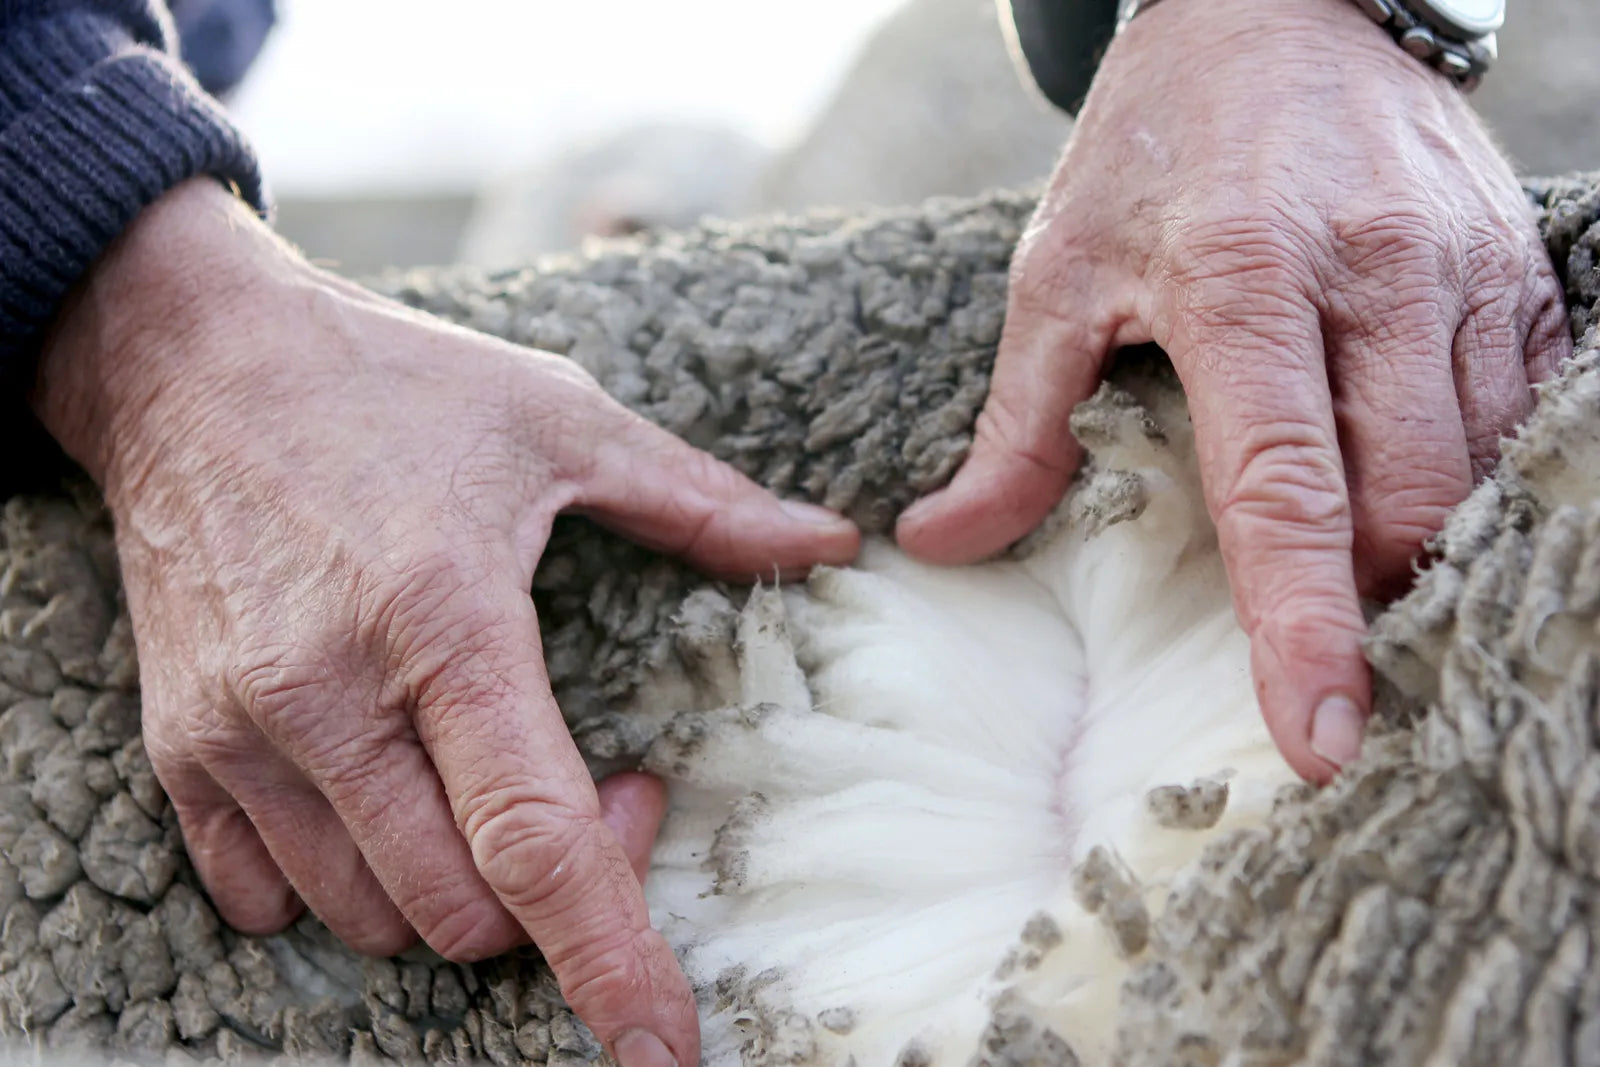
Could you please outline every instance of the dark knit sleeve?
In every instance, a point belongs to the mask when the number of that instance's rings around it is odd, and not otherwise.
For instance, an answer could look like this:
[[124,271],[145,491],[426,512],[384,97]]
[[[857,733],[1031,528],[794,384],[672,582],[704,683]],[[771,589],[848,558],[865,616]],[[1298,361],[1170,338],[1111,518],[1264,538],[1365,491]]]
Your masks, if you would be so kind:
[[1048,99],[1063,110],[1074,114],[1081,105],[1101,59],[1114,34],[1118,5],[1117,0],[1010,0],[1010,13],[1018,45],[1034,80]]
[[14,0],[0,4],[0,278],[0,381],[15,381],[65,296],[109,243],[131,222],[141,209],[184,180],[199,175],[214,175],[263,213],[268,207],[256,161],[241,135],[178,62],[168,13],[156,0]]

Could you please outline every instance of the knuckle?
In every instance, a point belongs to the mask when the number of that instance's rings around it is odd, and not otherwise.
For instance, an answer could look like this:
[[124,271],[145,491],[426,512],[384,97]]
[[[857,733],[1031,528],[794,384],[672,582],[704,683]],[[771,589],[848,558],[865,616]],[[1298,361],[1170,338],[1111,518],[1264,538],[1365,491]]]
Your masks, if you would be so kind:
[[1436,279],[1454,268],[1459,259],[1457,228],[1430,202],[1401,198],[1387,198],[1383,204],[1358,207],[1331,226],[1336,256],[1346,270],[1359,275],[1397,275],[1420,273]]
[[600,385],[593,375],[568,356],[545,350],[506,344],[512,377],[522,388],[508,391],[521,405],[554,412],[580,407],[586,402],[610,402],[611,398]]
[[1193,341],[1209,339],[1223,343],[1202,344],[1184,354],[1186,362],[1197,372],[1206,375],[1230,375],[1239,372],[1241,363],[1280,366],[1289,360],[1300,361],[1320,339],[1316,335],[1316,321],[1305,275],[1298,266],[1286,263],[1274,266],[1254,265],[1237,271],[1192,278],[1174,292],[1175,321],[1183,325]]
[[515,619],[509,616],[497,579],[498,570],[470,547],[422,554],[400,574],[380,582],[364,592],[359,610],[361,632],[373,634],[373,643],[386,651],[382,682],[365,692],[369,707],[415,709],[419,704],[480,706],[504,698],[511,684],[493,665],[518,642]]
[[337,657],[288,647],[260,651],[227,670],[226,684],[241,710],[236,717],[218,714],[195,716],[187,743],[204,767],[258,763],[263,747],[275,747],[305,775],[347,821],[363,812],[376,814],[376,806],[393,798],[394,744],[403,743],[411,734],[409,720],[391,705],[386,707],[376,686]]
[[410,532],[397,539],[397,548],[385,565],[364,567],[365,579],[358,590],[359,620],[371,632],[384,633],[416,618],[430,618],[446,606],[470,603],[474,595],[484,593],[500,561],[493,536],[486,530],[473,530],[470,524],[451,523],[449,535],[441,531]]
[[1467,487],[1441,477],[1428,486],[1413,485],[1408,488],[1376,493],[1360,506],[1356,524],[1355,544],[1357,556],[1368,559],[1382,571],[1396,571],[1404,568],[1420,554],[1426,541],[1439,532],[1454,505],[1464,498]]
[[598,937],[560,961],[552,961],[552,966],[560,971],[562,992],[570,1003],[583,1006],[586,1015],[599,1019],[622,1014],[632,1005],[651,1002],[660,985],[647,962],[650,946],[644,942],[648,936],[629,930],[618,930]]
[[1087,293],[1086,277],[1093,273],[1091,266],[1075,248],[1071,234],[1064,230],[1059,219],[1047,227],[1029,231],[1019,243],[1010,261],[1008,273],[1008,301],[1012,313],[1021,312],[1056,317]]
[[520,438],[530,454],[539,457],[545,473],[557,481],[582,484],[595,476],[602,467],[606,450],[616,442],[635,439],[641,430],[651,427],[646,419],[606,392],[589,374],[568,360],[558,359],[559,366],[535,379],[526,379],[513,393],[509,410],[522,428]]
[[680,504],[683,513],[673,527],[681,531],[676,544],[666,547],[670,554],[712,559],[726,558],[736,546],[733,531],[724,529],[717,519],[716,512]]
[[[1489,391],[1482,387],[1498,382],[1504,368],[1518,367],[1523,359],[1525,339],[1512,320],[1517,314],[1516,308],[1501,300],[1473,313],[1456,337],[1453,355],[1455,364],[1463,369],[1467,378],[1467,395],[1460,397],[1464,407],[1480,406],[1486,403],[1504,407],[1511,406],[1503,398],[1477,395]],[[1497,385],[1494,391],[1504,391],[1505,385]]]
[[409,728],[403,715],[383,715],[369,686],[357,685],[323,665],[264,660],[238,670],[232,684],[254,728],[215,731],[210,738],[199,736],[193,740],[204,764],[248,758],[263,745],[276,744],[295,765],[303,770],[341,813],[370,806],[393,762],[387,750],[404,736]]
[[1267,292],[1305,292],[1312,282],[1315,241],[1307,225],[1290,210],[1279,208],[1266,198],[1246,205],[1231,199],[1219,199],[1195,207],[1180,227],[1169,227],[1159,252],[1171,281],[1181,289],[1227,291],[1227,286]]
[[[1420,426],[1419,431],[1384,444],[1367,455],[1358,457],[1357,462],[1371,468],[1371,473],[1358,481],[1357,488],[1366,501],[1392,513],[1415,512],[1435,513],[1452,508],[1466,492],[1465,457],[1460,436],[1452,438],[1442,426]],[[1404,424],[1393,427],[1397,435],[1405,432]]]
[[1565,289],[1543,249],[1539,248],[1529,255],[1525,287],[1530,295],[1526,303],[1535,315],[1546,314],[1553,310],[1565,315]]
[[1324,330],[1328,345],[1330,373],[1339,385],[1357,385],[1364,404],[1376,411],[1407,412],[1417,396],[1435,390],[1441,380],[1440,368],[1447,368],[1465,336],[1457,328],[1464,316],[1460,301],[1434,277],[1419,273],[1397,278],[1370,278],[1327,292]]
[[1513,432],[1532,410],[1533,399],[1531,391],[1520,382],[1503,386],[1493,382],[1480,385],[1471,382],[1461,404],[1469,459],[1475,461],[1480,457],[1492,458],[1498,455],[1501,439]]
[[1537,257],[1524,235],[1505,227],[1485,225],[1472,228],[1469,234],[1466,255],[1466,278],[1469,291],[1481,289],[1496,293],[1521,286],[1543,258],[1542,249]]
[[1353,538],[1349,502],[1337,455],[1313,428],[1281,426],[1272,438],[1251,443],[1235,480],[1221,496],[1215,510],[1218,533],[1235,590],[1240,619],[1247,632],[1252,632],[1291,598],[1309,602],[1337,600],[1349,582]]
[[1336,450],[1319,430],[1296,422],[1246,431],[1255,440],[1247,440],[1236,478],[1221,497],[1217,510],[1219,529],[1227,524],[1240,542],[1267,548],[1288,538],[1285,547],[1300,547],[1309,537],[1322,543],[1348,535],[1348,503],[1343,471],[1338,465]]
[[589,871],[583,854],[590,848],[600,823],[598,813],[578,810],[567,804],[524,789],[504,787],[489,789],[464,805],[458,819],[479,872],[511,910],[542,913],[583,907],[585,895],[576,881]]
[[1425,527],[1451,510],[1469,491],[1465,455],[1460,452],[1460,442],[1431,444],[1424,440],[1411,440],[1404,448],[1396,447],[1374,457],[1374,461],[1383,464],[1382,470],[1361,482],[1360,491],[1364,506],[1390,519],[1395,525]]
[[[673,543],[665,546],[670,553],[682,554],[732,546],[731,535],[719,519],[727,503],[747,497],[759,497],[762,491],[733,469],[707,453],[686,446],[675,449],[677,454],[668,458],[675,471],[676,488],[667,494],[664,506],[669,510],[658,525],[659,529],[675,531]],[[724,543],[715,543],[720,536]]]
[[[172,797],[172,805],[185,837],[185,844],[197,865],[203,868],[215,865],[257,832],[247,816],[239,807],[191,797]],[[223,883],[223,888],[237,890],[231,883]],[[243,896],[235,890],[231,896]]]
[[345,923],[336,927],[332,921],[328,923],[329,927],[343,942],[360,955],[377,958],[397,956],[411,948],[418,940],[417,934],[408,923],[396,916],[379,919],[365,919]]
[[390,805],[405,800],[400,790],[415,779],[399,777],[393,745],[404,742],[391,734],[357,731],[345,734],[329,731],[305,739],[294,754],[296,761],[351,830],[362,828],[376,818]]
[[1449,288],[1440,286],[1438,275],[1415,272],[1406,276],[1382,282],[1378,292],[1367,291],[1362,311],[1350,325],[1353,332],[1366,338],[1370,346],[1366,351],[1367,359],[1404,358],[1403,368],[1415,366],[1414,360],[1424,357],[1442,361],[1449,360],[1453,336],[1465,309]]
[[[441,912],[426,908],[412,920],[418,933],[433,951],[445,959],[459,963],[475,962],[501,954],[524,940],[521,929],[495,902],[479,900],[448,908]],[[408,916],[414,916],[413,908],[402,906],[401,910]]]
[[1515,419],[1492,431],[1476,433],[1469,437],[1468,445],[1471,484],[1476,485],[1490,477],[1499,463],[1504,435],[1509,434],[1520,419]]
[[1529,319],[1525,326],[1524,358],[1528,361],[1541,363],[1539,370],[1545,375],[1549,374],[1572,353],[1573,345],[1571,323],[1562,286],[1546,263],[1534,288],[1532,297],[1524,303]]
[[[1037,418],[1026,409],[1027,400],[1008,391],[991,393],[974,426],[975,442],[990,452],[1010,457],[1051,474],[1063,476],[1071,472],[1066,458],[1058,448],[1046,447],[1040,438],[1049,435],[1039,433]],[[1065,422],[1056,429],[1063,434],[1069,432]]]
[[266,740],[253,724],[228,715],[209,704],[201,704],[182,717],[181,724],[169,732],[166,728],[146,733],[147,752],[158,775],[187,765],[197,765],[206,774],[214,769],[255,761]]
[[320,703],[327,678],[312,664],[269,656],[238,662],[226,669],[224,683],[227,691],[236,697],[249,719],[269,735],[278,735],[285,719],[291,719],[307,701]]
[[1354,588],[1348,579],[1329,574],[1326,578],[1317,577],[1284,590],[1262,608],[1255,626],[1249,628],[1253,639],[1258,638],[1273,648],[1279,661],[1315,670],[1337,670],[1359,645],[1366,629]]
[[525,702],[514,679],[499,664],[502,658],[495,653],[511,644],[511,638],[501,633],[475,634],[471,645],[420,650],[411,659],[408,682],[410,717],[407,721],[430,744],[444,744],[454,740],[475,739],[481,743],[491,740],[485,733],[492,732],[509,744],[514,739],[517,723],[504,717]]
[[[417,636],[424,640],[439,640],[444,636],[431,629],[434,625],[459,622],[470,625],[495,614],[491,599],[492,576],[495,570],[487,545],[477,545],[465,537],[450,544],[416,543],[396,572],[379,577],[362,595],[362,616],[366,626],[393,639]],[[413,635],[412,630],[421,627],[421,635]]]

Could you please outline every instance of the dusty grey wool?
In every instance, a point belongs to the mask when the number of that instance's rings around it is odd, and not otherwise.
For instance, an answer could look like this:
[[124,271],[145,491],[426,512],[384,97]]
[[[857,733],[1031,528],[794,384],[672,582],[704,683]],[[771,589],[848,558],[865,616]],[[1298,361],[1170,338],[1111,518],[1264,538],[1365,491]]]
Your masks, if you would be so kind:
[[[946,481],[964,455],[984,396],[1003,318],[1007,262],[1035,201],[1024,194],[995,194],[980,200],[935,200],[915,209],[741,223],[714,223],[697,230],[618,243],[598,255],[547,258],[536,269],[488,275],[465,271],[419,272],[385,280],[385,289],[414,306],[510,340],[570,356],[627,405],[785,496],[809,499],[843,511],[869,532],[886,533],[905,505]],[[583,720],[621,703],[640,681],[674,657],[673,618],[686,592],[704,582],[575,520],[559,525],[535,582],[548,665],[568,719]],[[647,736],[625,746],[628,754],[642,752]]]
[[1361,762],[1324,791],[1287,798],[1268,826],[1217,844],[1157,924],[1147,961],[1125,986],[1119,1054],[1125,1064],[1246,1062],[1252,1064],[1586,1064],[1600,1062],[1600,698],[1600,372],[1595,324],[1600,198],[1592,182],[1573,180],[1532,184],[1550,251],[1566,278],[1578,353],[1559,380],[1545,388],[1532,421],[1505,448],[1498,472],[1453,513],[1415,590],[1376,621],[1368,652],[1390,700],[1385,732],[1370,740]]
[[[1327,791],[1286,796],[1267,826],[1221,841],[1148,929],[1128,924],[1112,881],[1081,871],[1081,891],[1099,902],[1138,965],[1123,994],[1120,1063],[1580,1063],[1600,1060],[1600,969],[1593,965],[1600,825],[1600,750],[1596,750],[1600,591],[1600,360],[1591,326],[1600,294],[1600,185],[1574,180],[1534,185],[1550,249],[1567,277],[1580,353],[1495,477],[1458,510],[1419,589],[1378,621],[1371,648],[1389,707],[1384,730],[1358,766]],[[58,493],[7,500],[0,522],[0,1034],[132,1058],[348,1057],[359,1060],[579,1064],[602,1055],[532,952],[469,967],[446,964],[422,951],[388,961],[358,960],[309,919],[281,936],[251,939],[225,929],[200,891],[138,737],[137,672],[106,517],[93,491],[71,482]],[[444,271],[389,278],[381,286],[406,301],[482,330],[570,355],[624,402],[784,494],[830,503],[880,533],[907,502],[947,478],[963,454],[985,390],[1003,313],[1007,259],[1032,206],[1028,196],[1003,194],[867,215],[728,225],[628,242],[499,276]],[[637,757],[653,738],[619,711],[648,680],[673,671],[715,672],[733,636],[702,579],[575,520],[562,522],[535,583],[553,681],[581,743],[597,767]],[[998,1004],[981,1053],[987,1065],[1069,1062],[1070,1052],[1013,1004]],[[1228,798],[1211,783],[1177,783],[1149,804],[1169,825],[1207,825]]]

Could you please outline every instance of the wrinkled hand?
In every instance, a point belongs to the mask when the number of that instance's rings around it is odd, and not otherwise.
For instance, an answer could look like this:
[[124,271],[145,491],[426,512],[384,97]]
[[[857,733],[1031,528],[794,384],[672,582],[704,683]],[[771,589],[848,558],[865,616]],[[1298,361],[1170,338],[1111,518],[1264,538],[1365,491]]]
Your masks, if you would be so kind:
[[355,949],[387,955],[420,937],[448,958],[477,959],[533,937],[573,1006],[628,1067],[698,1063],[698,1027],[689,988],[664,940],[650,928],[640,884],[664,802],[660,783],[637,774],[593,786],[550,694],[529,587],[555,513],[577,509],[634,538],[722,574],[750,576],[853,557],[858,535],[842,518],[804,505],[783,505],[726,467],[622,409],[570,362],[459,330],[376,298],[307,266],[211,181],[185,185],[148,210],[92,273],[46,346],[34,405],[47,425],[102,484],[112,511],[141,664],[146,748],[177,811],[194,863],[228,922],[247,932],[281,929],[306,904]]
[[1497,441],[1531,410],[1531,384],[1547,379],[1570,350],[1560,291],[1514,177],[1454,87],[1402,51],[1348,0],[1166,0],[1138,17],[1109,50],[1062,161],[1014,260],[1009,311],[989,398],[968,460],[949,487],[905,513],[898,534],[905,548],[930,560],[963,561],[994,552],[1033,528],[1061,496],[1080,457],[1066,421],[1073,407],[1091,393],[1113,348],[1153,340],[1171,355],[1188,394],[1205,486],[1232,583],[1237,613],[1252,642],[1255,683],[1273,737],[1296,771],[1319,780],[1355,754],[1370,698],[1358,593],[1382,595],[1400,588],[1423,542],[1497,457]]

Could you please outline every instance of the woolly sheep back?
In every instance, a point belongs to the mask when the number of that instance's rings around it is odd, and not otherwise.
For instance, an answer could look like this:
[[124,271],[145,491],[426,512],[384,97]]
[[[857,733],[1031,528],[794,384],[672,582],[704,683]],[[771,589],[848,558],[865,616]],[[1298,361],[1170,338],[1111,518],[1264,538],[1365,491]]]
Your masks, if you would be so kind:
[[[1371,645],[1390,713],[1361,763],[1330,789],[1286,799],[1267,825],[1219,843],[1157,921],[1123,1000],[1118,1063],[1600,1062],[1600,969],[1592,966],[1600,775],[1593,720],[1600,674],[1592,649],[1600,596],[1600,505],[1589,477],[1600,418],[1600,358],[1593,341],[1600,187],[1575,179],[1532,187],[1552,253],[1567,277],[1580,353],[1495,477],[1458,510],[1419,589],[1380,620]],[[106,518],[94,492],[71,480],[61,492],[7,500],[0,524],[0,1031],[132,1058],[348,1057],[365,1061],[585,1064],[601,1054],[531,952],[468,967],[445,964],[421,951],[396,960],[358,960],[309,919],[278,937],[247,938],[224,929],[200,892],[138,739],[136,671]],[[570,355],[624,402],[780,492],[840,507],[871,532],[886,532],[901,507],[948,477],[968,445],[1003,320],[1007,260],[1032,205],[1027,195],[1000,194],[891,212],[724,225],[612,245],[492,277],[444,270],[386,279],[379,288],[460,323]],[[645,682],[691,695],[726,677],[733,627],[702,579],[575,520],[563,520],[535,583],[552,679],[578,738],[597,770],[637,759],[656,733],[624,712]],[[1052,1061],[1061,1052],[1020,1013],[998,1004],[985,1056],[992,1065]]]

